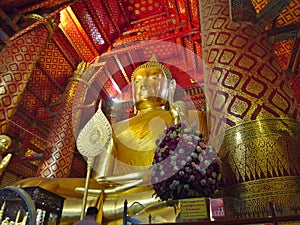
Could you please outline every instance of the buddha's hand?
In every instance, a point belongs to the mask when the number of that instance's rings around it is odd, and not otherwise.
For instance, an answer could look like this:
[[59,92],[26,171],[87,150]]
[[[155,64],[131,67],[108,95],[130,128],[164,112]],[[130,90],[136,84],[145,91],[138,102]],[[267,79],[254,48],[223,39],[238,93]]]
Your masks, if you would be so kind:
[[178,124],[180,121],[185,120],[187,115],[186,111],[186,107],[184,102],[182,101],[176,101],[170,105],[170,112],[173,118],[173,122],[174,124]]
[[150,177],[151,177],[151,170],[149,169],[145,169],[143,170],[139,170],[134,172],[121,174],[108,176],[102,176],[97,178],[97,182],[100,183],[110,182],[123,183],[127,183],[131,181],[141,180],[141,179],[146,181],[147,179],[145,178]]
[[[102,177],[101,179],[100,177],[98,183],[103,185],[103,189],[105,194],[112,194],[117,193],[122,191],[127,190],[142,184],[143,182],[143,180],[141,179],[133,180],[127,183],[122,183],[109,181]],[[102,190],[98,189],[89,189],[88,192],[90,194],[100,194]],[[83,194],[85,189],[82,187],[79,187],[75,188],[75,191]]]
[[180,120],[179,113],[179,111],[176,106],[170,105],[170,112],[172,116],[173,120],[174,125],[175,124],[178,124]]
[[111,184],[112,187],[115,186],[113,189],[110,188],[105,191],[105,193],[112,193],[125,190],[134,187],[138,185],[146,184],[150,180],[148,179],[151,175],[151,171],[148,169],[144,169],[146,170],[142,170],[130,173],[117,175],[102,177],[97,178],[97,182],[100,184]]

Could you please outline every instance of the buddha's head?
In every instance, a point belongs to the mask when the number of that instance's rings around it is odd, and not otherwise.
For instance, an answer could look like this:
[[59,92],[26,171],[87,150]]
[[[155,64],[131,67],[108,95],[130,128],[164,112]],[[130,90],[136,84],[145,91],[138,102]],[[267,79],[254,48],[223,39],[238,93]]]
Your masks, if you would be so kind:
[[0,153],[4,153],[11,145],[12,144],[12,140],[6,135],[0,135]]
[[133,99],[136,110],[145,110],[158,107],[166,106],[168,103],[169,85],[172,78],[170,71],[163,65],[156,60],[155,56],[152,56],[149,62],[147,62],[137,67],[134,71],[131,79],[133,91]]

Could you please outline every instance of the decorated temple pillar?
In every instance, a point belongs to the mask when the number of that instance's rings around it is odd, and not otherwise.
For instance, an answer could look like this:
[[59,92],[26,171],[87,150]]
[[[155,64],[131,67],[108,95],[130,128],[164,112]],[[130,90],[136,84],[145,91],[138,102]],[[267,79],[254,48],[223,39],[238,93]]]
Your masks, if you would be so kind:
[[210,130],[210,142],[219,148],[219,153],[222,163],[222,173],[227,184],[224,195],[237,199],[242,203],[235,213],[239,216],[258,216],[268,211],[270,201],[283,214],[293,213],[300,209],[300,131],[299,114],[295,97],[288,80],[277,59],[271,44],[267,36],[266,31],[251,21],[231,21],[229,0],[200,0],[201,24],[206,97],[207,99]]
[[[51,27],[47,21],[26,32],[17,39],[7,43],[0,53],[0,133],[5,133],[7,129],[10,120],[14,115],[22,94],[26,87],[27,83],[34,68],[40,53],[47,39],[51,33]],[[42,19],[42,17],[35,15],[35,19]]]
[[43,161],[39,165],[37,173],[37,177],[58,178],[64,178],[69,176],[72,164],[75,146],[75,141],[76,125],[81,113],[80,107],[84,104],[87,82],[81,78],[87,67],[87,62],[80,62],[66,88],[58,108],[56,117],[50,133],[48,137],[48,146]]

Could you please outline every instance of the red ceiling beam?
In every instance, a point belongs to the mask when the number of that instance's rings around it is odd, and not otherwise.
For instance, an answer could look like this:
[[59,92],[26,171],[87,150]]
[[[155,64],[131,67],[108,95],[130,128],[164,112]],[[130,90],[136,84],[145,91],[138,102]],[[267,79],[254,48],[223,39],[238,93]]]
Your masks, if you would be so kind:
[[280,15],[280,13],[293,1],[291,0],[279,0],[281,1],[275,0],[270,0],[267,4],[256,16],[258,23],[258,25],[264,28],[267,26]]
[[81,0],[55,0],[57,1],[49,0],[45,0],[43,1],[36,1],[39,2],[35,4],[20,11],[21,14],[26,14],[39,9],[50,8],[59,6],[63,5],[62,8],[64,8],[71,4],[73,4]]
[[64,88],[61,86],[59,84],[56,80],[55,81],[42,65],[41,62],[40,64],[38,60],[36,65],[43,73],[43,74],[47,75],[46,76],[56,87],[57,88],[59,89],[62,94],[64,92]]

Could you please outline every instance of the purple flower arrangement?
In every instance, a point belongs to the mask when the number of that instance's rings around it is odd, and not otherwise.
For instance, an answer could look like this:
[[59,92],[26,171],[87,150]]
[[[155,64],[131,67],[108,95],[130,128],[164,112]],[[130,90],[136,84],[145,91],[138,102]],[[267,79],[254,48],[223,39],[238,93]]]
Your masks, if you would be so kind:
[[155,191],[155,195],[162,200],[169,200],[200,197],[216,197],[219,193],[223,185],[223,180],[220,171],[220,166],[216,150],[211,146],[206,146],[203,136],[195,126],[188,126],[183,123],[179,123],[179,124],[168,127],[165,131],[164,135],[157,140],[157,148],[154,155],[154,159],[152,165],[152,183]]

